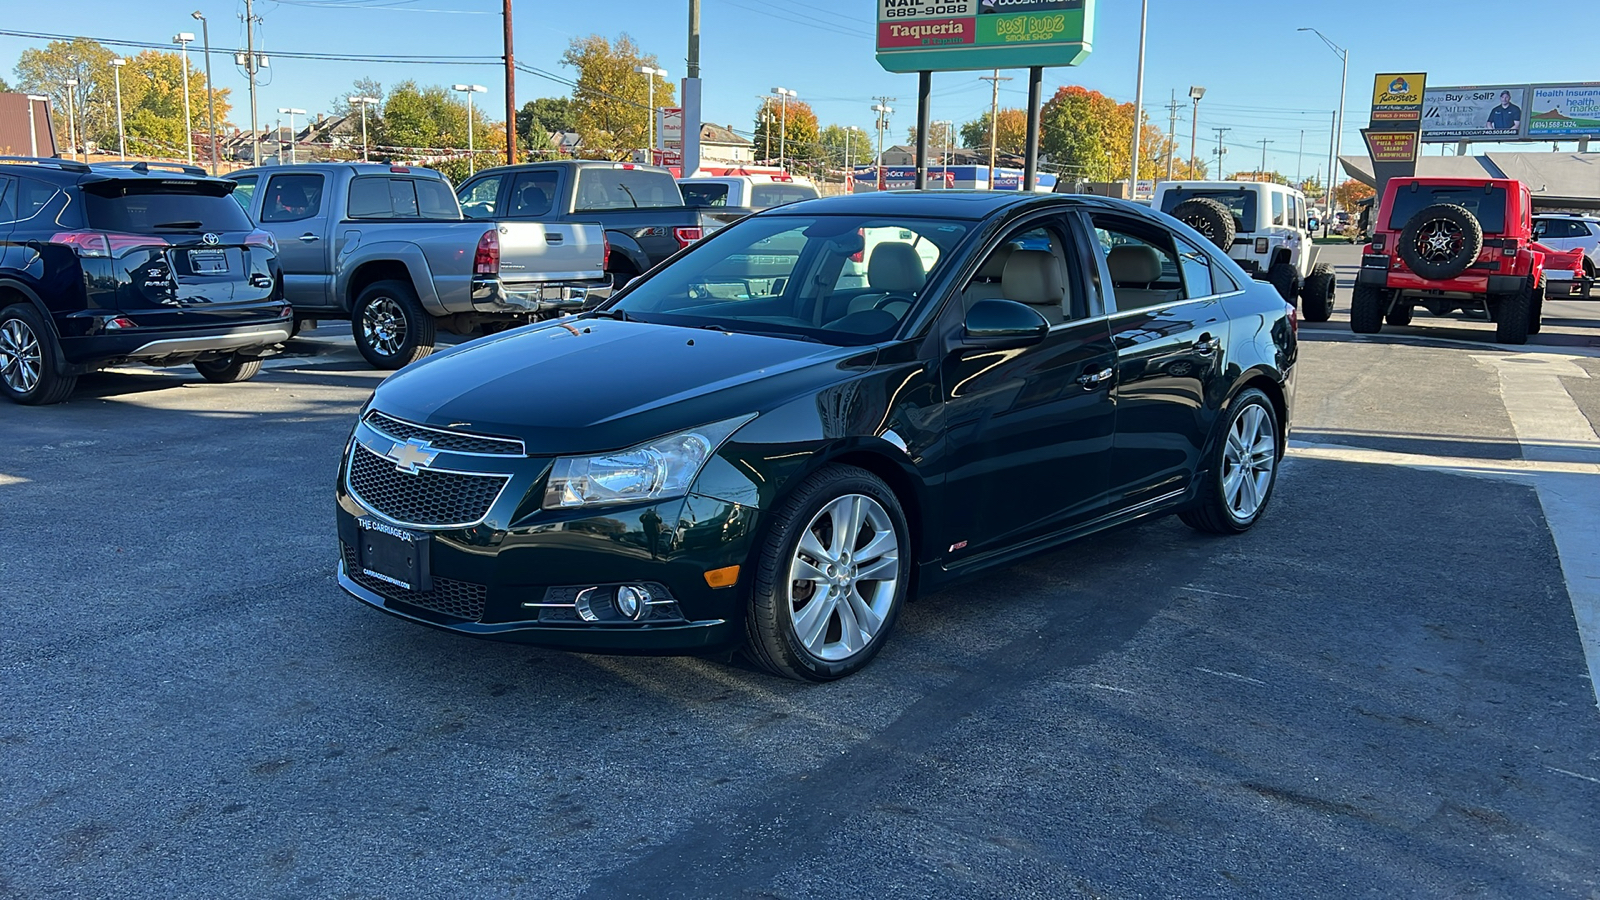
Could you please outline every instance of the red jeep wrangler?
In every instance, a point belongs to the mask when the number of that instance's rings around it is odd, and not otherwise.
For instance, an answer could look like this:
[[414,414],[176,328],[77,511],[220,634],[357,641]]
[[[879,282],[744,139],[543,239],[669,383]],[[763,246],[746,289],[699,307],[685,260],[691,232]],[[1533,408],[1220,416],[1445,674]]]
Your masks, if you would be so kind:
[[1385,322],[1399,327],[1410,323],[1416,305],[1440,317],[1457,309],[1484,314],[1495,324],[1498,343],[1521,344],[1539,329],[1544,293],[1545,253],[1534,244],[1529,187],[1519,181],[1504,179],[1438,178],[1393,178],[1387,183],[1352,295],[1351,328],[1356,333],[1378,333]]

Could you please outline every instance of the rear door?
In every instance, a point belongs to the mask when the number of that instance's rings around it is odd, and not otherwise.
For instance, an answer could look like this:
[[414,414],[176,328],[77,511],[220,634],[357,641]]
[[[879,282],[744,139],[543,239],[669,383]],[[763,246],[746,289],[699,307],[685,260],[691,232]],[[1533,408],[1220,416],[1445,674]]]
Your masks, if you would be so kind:
[[336,306],[332,299],[332,241],[328,239],[330,206],[326,174],[319,172],[281,172],[268,175],[264,185],[255,189],[263,193],[258,219],[262,229],[272,234],[277,243],[287,299],[297,308],[324,309]]

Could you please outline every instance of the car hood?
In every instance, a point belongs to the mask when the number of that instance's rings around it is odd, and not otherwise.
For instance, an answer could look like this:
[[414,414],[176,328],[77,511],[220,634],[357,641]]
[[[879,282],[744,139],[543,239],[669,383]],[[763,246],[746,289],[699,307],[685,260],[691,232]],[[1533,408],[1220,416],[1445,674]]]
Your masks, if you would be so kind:
[[870,347],[837,347],[792,339],[593,318],[548,323],[475,341],[409,366],[384,382],[376,391],[370,407],[399,418],[434,427],[521,438],[533,456],[562,455],[619,449],[688,428],[768,409],[799,394],[837,383],[872,362],[877,353]]

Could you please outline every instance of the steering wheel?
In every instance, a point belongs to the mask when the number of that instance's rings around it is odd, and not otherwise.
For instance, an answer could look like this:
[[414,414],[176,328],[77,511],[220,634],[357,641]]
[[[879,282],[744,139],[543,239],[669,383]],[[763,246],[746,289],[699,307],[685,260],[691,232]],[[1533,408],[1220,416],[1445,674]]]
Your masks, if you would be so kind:
[[914,299],[905,295],[893,294],[889,294],[874,303],[870,308],[873,310],[883,310],[888,304],[896,302],[904,303],[908,306],[914,304]]

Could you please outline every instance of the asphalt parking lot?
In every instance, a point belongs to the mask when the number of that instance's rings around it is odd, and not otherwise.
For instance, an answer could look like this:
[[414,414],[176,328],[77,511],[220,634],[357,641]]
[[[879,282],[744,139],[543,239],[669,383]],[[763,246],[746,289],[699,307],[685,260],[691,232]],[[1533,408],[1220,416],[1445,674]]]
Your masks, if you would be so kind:
[[820,688],[774,679],[736,660],[586,656],[475,641],[426,630],[366,609],[336,589],[331,481],[355,411],[381,377],[361,364],[337,323],[315,330],[247,385],[211,386],[190,371],[118,370],[86,378],[71,403],[51,408],[0,407],[0,828],[0,897],[809,897],[1600,896],[1600,720],[1590,666],[1600,664],[1600,439],[1600,304],[1551,303],[1546,332],[1523,349],[1491,345],[1489,323],[1419,315],[1414,326],[1356,339],[1346,325],[1355,248],[1330,248],[1342,275],[1335,320],[1303,327],[1294,442],[1271,509],[1256,529],[1233,540],[1201,537],[1170,518],[1102,535],[911,604],[880,658],[860,675]]

